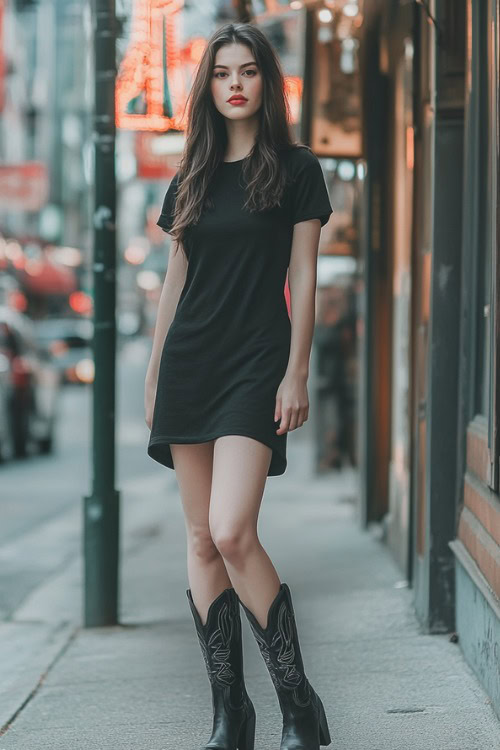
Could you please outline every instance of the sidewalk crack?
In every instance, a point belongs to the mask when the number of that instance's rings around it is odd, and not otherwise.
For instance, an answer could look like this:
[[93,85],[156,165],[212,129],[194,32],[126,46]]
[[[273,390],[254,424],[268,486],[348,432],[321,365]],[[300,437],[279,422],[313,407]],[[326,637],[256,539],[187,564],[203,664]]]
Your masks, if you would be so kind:
[[70,632],[66,641],[55,655],[52,660],[40,676],[35,686],[18,708],[7,721],[4,725],[0,727],[0,737],[2,737],[12,726],[17,719],[38,693],[47,677],[58,662],[66,652],[75,639],[81,627],[77,626]]

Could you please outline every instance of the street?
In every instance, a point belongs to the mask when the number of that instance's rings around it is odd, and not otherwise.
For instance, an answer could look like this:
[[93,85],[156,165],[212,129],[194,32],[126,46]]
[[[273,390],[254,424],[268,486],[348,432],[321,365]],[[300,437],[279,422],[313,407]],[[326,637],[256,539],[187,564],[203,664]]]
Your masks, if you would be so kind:
[[[29,594],[60,569],[68,565],[79,552],[82,497],[91,490],[91,445],[92,407],[90,386],[71,385],[61,390],[61,409],[54,455],[32,456],[25,460],[13,461],[0,468],[0,512],[2,520],[0,526],[0,617],[5,620],[15,616],[15,611]],[[162,472],[146,454],[148,429],[144,421],[142,396],[144,376],[150,345],[146,338],[126,343],[119,357],[117,372],[117,473],[121,487],[128,482],[147,485],[149,480]]]

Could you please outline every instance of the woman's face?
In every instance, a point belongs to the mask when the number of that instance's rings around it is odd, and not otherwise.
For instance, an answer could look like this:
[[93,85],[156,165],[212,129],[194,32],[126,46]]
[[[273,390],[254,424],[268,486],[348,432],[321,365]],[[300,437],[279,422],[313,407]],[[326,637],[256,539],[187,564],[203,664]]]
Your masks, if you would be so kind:
[[[262,98],[262,78],[253,54],[247,46],[237,43],[222,45],[217,51],[212,72],[211,90],[216,109],[225,117],[232,120],[242,120],[254,115],[261,106]],[[230,98],[243,97],[231,104]]]

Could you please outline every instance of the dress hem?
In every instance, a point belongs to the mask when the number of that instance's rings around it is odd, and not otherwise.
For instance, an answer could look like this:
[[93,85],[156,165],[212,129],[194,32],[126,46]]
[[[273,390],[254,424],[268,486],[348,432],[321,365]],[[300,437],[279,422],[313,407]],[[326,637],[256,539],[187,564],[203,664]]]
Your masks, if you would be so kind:
[[[272,456],[267,476],[278,476],[283,475],[287,467],[287,459],[278,452],[276,448],[267,441],[263,440],[262,437],[251,434],[247,431],[240,431],[235,429],[225,432],[217,432],[211,435],[198,436],[194,437],[178,436],[174,437],[170,436],[158,435],[150,439],[147,450],[149,456],[166,467],[174,469],[172,455],[169,447],[171,443],[176,444],[195,444],[208,442],[217,438],[229,435],[238,435],[251,438],[263,444],[272,449]],[[150,451],[155,446],[162,446],[166,447],[166,456],[163,451],[161,455],[156,451]]]

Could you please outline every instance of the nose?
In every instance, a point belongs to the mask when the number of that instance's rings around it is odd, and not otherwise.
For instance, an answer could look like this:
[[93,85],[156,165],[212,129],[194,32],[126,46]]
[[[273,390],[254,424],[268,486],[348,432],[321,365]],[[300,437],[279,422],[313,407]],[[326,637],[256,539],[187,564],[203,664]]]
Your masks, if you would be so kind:
[[232,89],[236,86],[237,88],[241,88],[241,84],[238,78],[236,77],[235,79],[234,76],[230,86],[231,90]]

